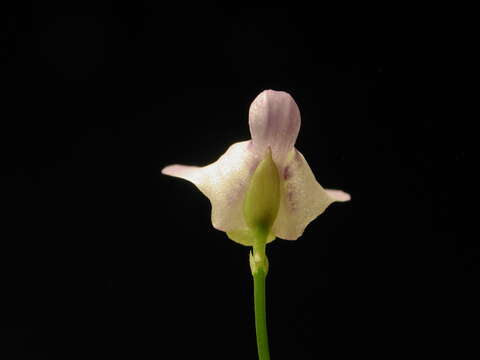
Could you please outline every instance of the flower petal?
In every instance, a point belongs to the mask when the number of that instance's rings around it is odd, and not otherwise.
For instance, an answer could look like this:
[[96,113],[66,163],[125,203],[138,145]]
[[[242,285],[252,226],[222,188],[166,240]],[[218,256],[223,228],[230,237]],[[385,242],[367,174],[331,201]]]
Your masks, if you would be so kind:
[[334,201],[347,201],[347,194],[339,190],[325,190],[316,180],[308,164],[303,156],[298,150],[294,149],[288,156],[282,169],[280,169],[283,182],[281,203],[278,215],[271,232],[277,237],[288,240],[295,240],[302,235],[306,226],[319,215]]
[[351,199],[351,195],[341,190],[329,189],[325,189],[329,196],[335,200],[333,201],[343,202],[350,201]]
[[181,165],[176,164],[172,165],[166,167],[161,170],[162,174],[180,178],[185,179],[195,184],[197,178],[201,176],[202,171],[202,167]]
[[204,167],[176,165],[168,166],[162,170],[163,174],[179,177],[190,181],[196,185],[203,194],[209,198],[212,206],[212,223],[215,228],[224,232],[246,230],[247,226],[244,219],[243,212],[243,203],[245,192],[251,177],[258,163],[256,156],[251,150],[251,141],[245,141],[233,144],[216,162]]
[[[255,236],[253,232],[249,229],[244,229],[242,230],[235,230],[228,232],[227,231],[227,236],[232,240],[240,244],[247,246],[253,246],[255,242]],[[271,233],[267,236],[267,241],[265,242],[269,243],[275,240],[275,236]]]
[[249,123],[254,149],[259,156],[263,156],[268,146],[271,147],[274,161],[278,164],[282,164],[289,152],[293,149],[300,127],[300,112],[297,105],[292,97],[288,93],[279,91],[270,90],[266,90],[259,94],[251,104],[249,112]]

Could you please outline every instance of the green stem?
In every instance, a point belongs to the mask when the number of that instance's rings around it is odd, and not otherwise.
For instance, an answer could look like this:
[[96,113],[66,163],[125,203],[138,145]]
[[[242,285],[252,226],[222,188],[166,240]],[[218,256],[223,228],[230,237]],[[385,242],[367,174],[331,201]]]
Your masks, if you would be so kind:
[[252,272],[254,283],[254,298],[255,320],[256,334],[259,360],[270,360],[267,330],[266,317],[265,285],[265,282],[268,269],[268,261],[265,252],[265,241],[257,241],[253,249],[253,255],[251,255],[251,260]]
[[265,286],[265,281],[266,275],[263,269],[259,269],[256,274],[253,275],[254,281],[254,290],[255,312],[255,320],[257,343],[259,360],[270,360],[267,330],[266,321]]

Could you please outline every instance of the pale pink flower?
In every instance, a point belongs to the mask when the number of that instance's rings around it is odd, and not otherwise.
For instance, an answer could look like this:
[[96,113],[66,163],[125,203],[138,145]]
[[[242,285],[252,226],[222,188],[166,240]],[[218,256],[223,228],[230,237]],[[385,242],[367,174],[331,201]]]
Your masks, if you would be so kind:
[[340,190],[324,189],[317,181],[304,157],[294,146],[300,127],[300,113],[297,105],[291,96],[285,92],[267,90],[260,93],[250,106],[249,115],[249,124],[252,140],[235,143],[215,162],[205,167],[178,165],[171,165],[164,168],[161,173],[185,179],[193,183],[210,200],[212,207],[212,223],[215,228],[228,233],[230,238],[245,245],[252,245],[252,240],[242,235],[249,232],[243,213],[243,203],[246,191],[253,173],[269,147],[280,176],[280,204],[277,217],[273,224],[269,241],[276,237],[288,240],[295,240],[302,235],[307,225],[320,214],[332,203],[336,201],[344,202],[350,200],[350,195]]

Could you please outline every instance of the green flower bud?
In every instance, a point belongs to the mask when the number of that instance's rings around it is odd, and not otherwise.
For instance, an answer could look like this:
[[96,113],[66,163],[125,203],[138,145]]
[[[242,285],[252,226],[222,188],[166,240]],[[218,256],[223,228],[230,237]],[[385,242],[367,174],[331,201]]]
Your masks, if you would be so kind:
[[244,199],[243,210],[245,220],[247,224],[257,235],[262,237],[266,240],[272,226],[277,216],[280,203],[280,180],[277,168],[273,160],[270,147],[267,152],[264,158],[257,167],[252,177]]

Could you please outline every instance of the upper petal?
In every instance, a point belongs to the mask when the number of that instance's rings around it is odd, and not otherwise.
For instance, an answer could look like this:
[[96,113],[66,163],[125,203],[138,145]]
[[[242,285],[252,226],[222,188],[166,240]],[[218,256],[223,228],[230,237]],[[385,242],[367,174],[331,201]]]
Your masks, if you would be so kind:
[[251,150],[251,141],[244,141],[232,145],[216,162],[204,167],[177,165],[168,166],[162,170],[163,174],[182,178],[190,181],[195,184],[204,195],[210,200],[212,207],[212,224],[216,229],[227,232],[232,231],[239,231],[247,229],[243,214],[243,202],[246,189],[257,165],[258,161],[255,155]]
[[288,154],[293,148],[300,129],[300,112],[297,105],[291,95],[285,92],[270,90],[265,90],[257,96],[250,106],[249,115],[249,123],[252,140],[255,150],[260,156],[264,154],[268,146],[271,146],[273,158],[277,164],[282,164]]
[[307,225],[327,208],[333,201],[346,201],[349,195],[339,190],[326,191],[317,181],[304,157],[298,150],[294,149],[288,156],[281,171],[282,182],[283,181],[281,202],[278,215],[273,227],[272,231],[274,235],[280,238],[290,240],[295,240],[302,235]]

